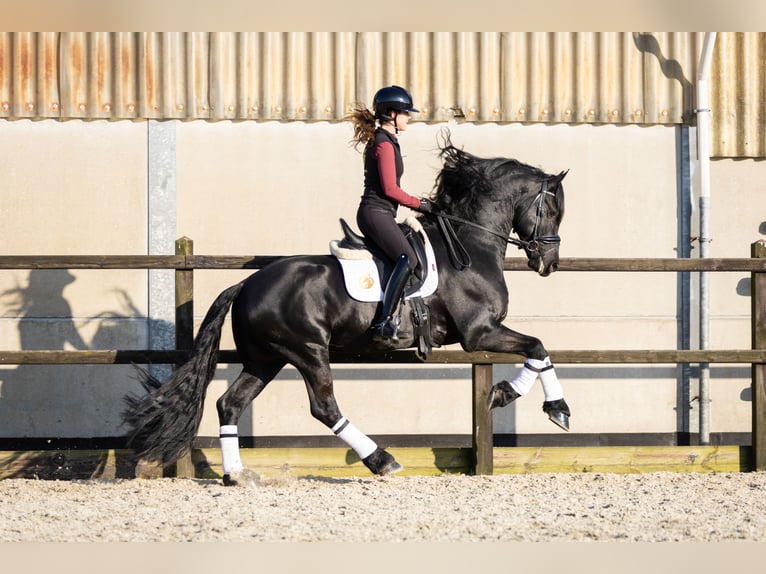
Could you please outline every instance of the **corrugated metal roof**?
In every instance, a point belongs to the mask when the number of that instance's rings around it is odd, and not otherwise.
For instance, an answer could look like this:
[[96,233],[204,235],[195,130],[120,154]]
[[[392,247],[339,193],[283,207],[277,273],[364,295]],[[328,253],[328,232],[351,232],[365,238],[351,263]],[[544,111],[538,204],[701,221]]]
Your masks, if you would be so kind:
[[[410,88],[422,113],[416,119],[423,121],[445,121],[457,115],[474,122],[503,122],[673,124],[693,122],[696,71],[703,33],[545,32],[291,32],[215,33],[193,32],[52,33],[0,32],[0,118],[166,119],[339,121],[355,101],[369,103],[377,87],[395,82]],[[764,33],[718,33],[711,82],[713,145],[713,155],[766,156],[764,133]]]
[[766,157],[766,33],[718,33],[716,41],[716,56],[713,61],[710,84],[712,147],[713,155],[723,157]]

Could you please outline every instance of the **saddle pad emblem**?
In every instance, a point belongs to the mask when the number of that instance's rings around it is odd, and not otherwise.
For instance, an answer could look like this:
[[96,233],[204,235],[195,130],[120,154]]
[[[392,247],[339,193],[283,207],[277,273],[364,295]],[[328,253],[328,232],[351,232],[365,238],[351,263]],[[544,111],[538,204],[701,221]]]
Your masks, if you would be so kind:
[[360,276],[359,283],[361,288],[365,290],[371,289],[375,286],[376,282],[372,275],[368,273],[368,274]]

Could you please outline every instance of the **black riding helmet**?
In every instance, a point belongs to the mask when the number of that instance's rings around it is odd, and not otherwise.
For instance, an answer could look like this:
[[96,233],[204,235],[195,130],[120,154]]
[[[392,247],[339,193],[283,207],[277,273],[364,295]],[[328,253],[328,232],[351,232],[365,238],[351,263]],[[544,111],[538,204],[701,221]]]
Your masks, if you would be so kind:
[[411,96],[407,90],[399,86],[392,85],[379,89],[376,93],[373,100],[373,110],[376,117],[388,121],[394,118],[389,114],[389,110],[412,112],[416,113],[420,111],[413,107],[413,101]]

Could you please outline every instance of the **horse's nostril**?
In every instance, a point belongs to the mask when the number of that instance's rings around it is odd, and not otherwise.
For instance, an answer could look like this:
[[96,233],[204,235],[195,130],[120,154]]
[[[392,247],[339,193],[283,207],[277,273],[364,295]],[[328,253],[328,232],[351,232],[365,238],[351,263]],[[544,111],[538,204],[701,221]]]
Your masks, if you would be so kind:
[[558,262],[552,262],[550,266],[550,272],[554,272],[557,271],[558,267]]

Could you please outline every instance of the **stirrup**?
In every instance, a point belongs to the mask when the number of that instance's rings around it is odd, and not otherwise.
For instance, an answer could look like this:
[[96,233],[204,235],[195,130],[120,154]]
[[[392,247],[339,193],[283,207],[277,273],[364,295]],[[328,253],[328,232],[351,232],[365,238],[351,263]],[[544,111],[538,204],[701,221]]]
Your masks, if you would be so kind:
[[397,318],[390,317],[372,326],[373,340],[383,342],[398,343],[400,336],[405,338],[410,336],[409,334],[400,330],[400,324]]

